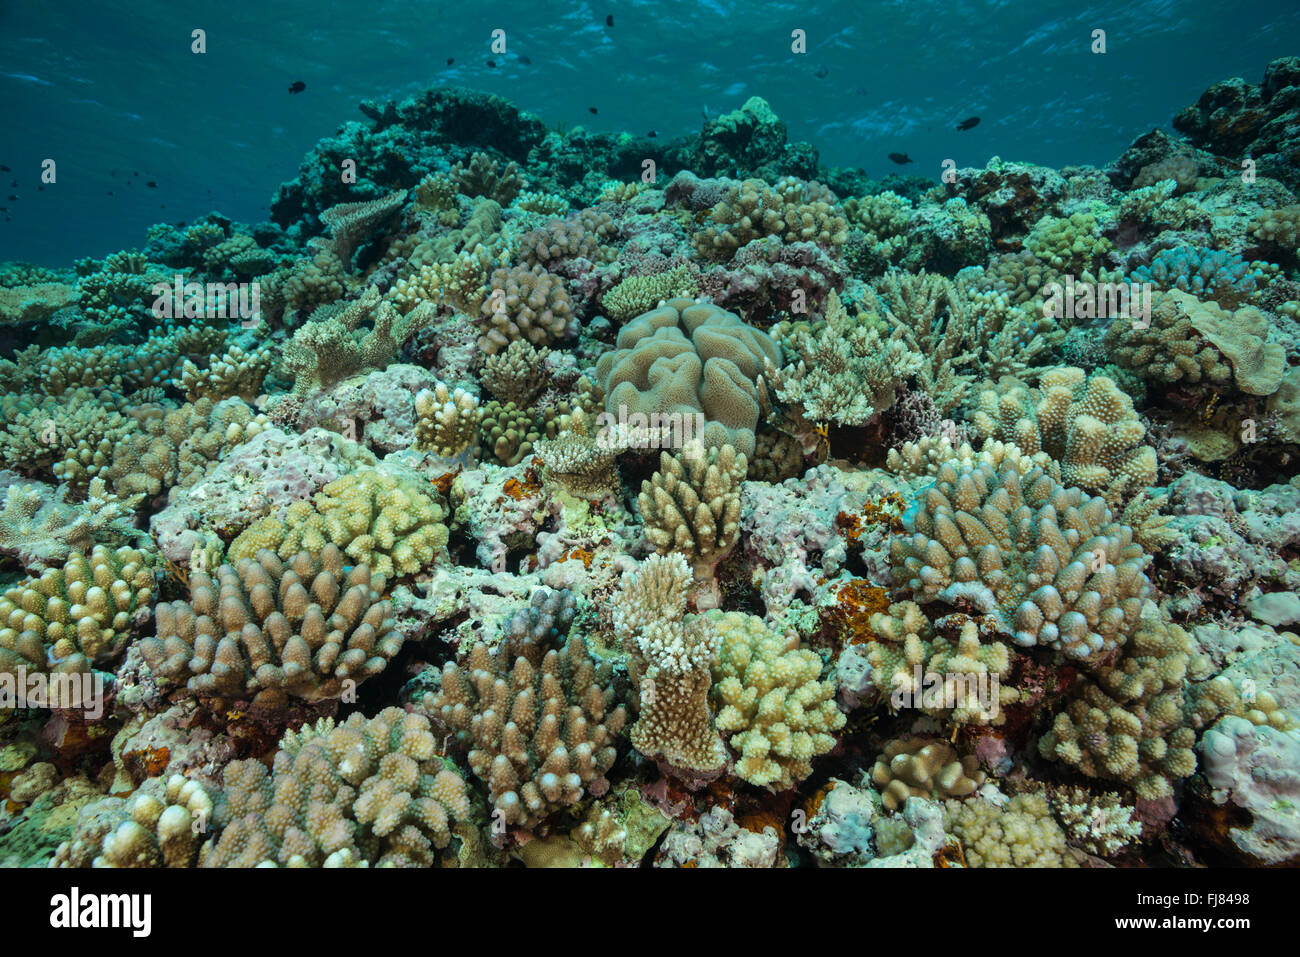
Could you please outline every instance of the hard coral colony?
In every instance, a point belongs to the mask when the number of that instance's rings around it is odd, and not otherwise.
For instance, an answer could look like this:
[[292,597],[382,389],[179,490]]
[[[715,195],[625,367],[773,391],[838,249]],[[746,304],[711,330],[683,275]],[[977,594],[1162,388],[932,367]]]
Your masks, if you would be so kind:
[[[254,228],[217,216],[149,230],[142,247],[54,270],[12,263],[0,273],[0,318],[25,345],[0,362],[0,544],[6,577],[0,616],[0,864],[36,866],[1068,866],[1134,863],[1276,864],[1300,861],[1300,485],[1299,58],[1271,62],[1262,85],[1224,84],[1107,166],[1058,169],[996,159],[934,182],[823,166],[758,97],[678,141],[552,129],[498,97],[447,86],[380,104],[317,145]],[[354,183],[315,174],[341,156],[356,157]],[[658,174],[626,180],[653,154]]]

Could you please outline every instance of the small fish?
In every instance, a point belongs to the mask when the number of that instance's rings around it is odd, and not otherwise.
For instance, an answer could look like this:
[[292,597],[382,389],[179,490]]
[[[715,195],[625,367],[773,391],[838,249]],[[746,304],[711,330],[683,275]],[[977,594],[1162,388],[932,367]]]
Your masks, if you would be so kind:
[[446,61],[446,66],[450,66],[454,64],[454,57],[448,57]]
[[38,191],[42,191],[44,190],[44,186],[42,185],[38,185],[37,187]]
[[525,55],[518,56],[518,62],[523,65],[530,65],[531,61],[529,57]]
[[154,189],[158,188],[156,182],[151,180],[144,184],[149,188]]
[[0,165],[0,171],[6,172],[10,172],[12,170],[6,165]]
[[972,116],[964,120],[956,126],[956,130],[961,131],[972,129],[980,123],[980,117],[976,116]]
[[907,154],[894,152],[888,154],[888,158],[895,163],[899,165],[902,165],[913,162],[911,158]]
[[301,93],[305,88],[305,84],[303,81],[299,80],[290,85],[288,92],[295,94]]
[[494,60],[490,59],[486,61],[486,65],[490,68],[495,68],[496,64]]
[[5,207],[0,207],[0,212],[7,213],[9,208]]
[[605,26],[612,28],[614,25],[614,19],[612,14],[608,14],[605,19]]
[[827,67],[824,65],[818,68],[814,75],[817,78],[823,78],[827,76],[829,72]]
[[596,107],[592,106],[587,108],[589,112],[594,115],[598,115],[598,111]]
[[19,198],[14,194],[9,194],[6,198],[11,201],[15,201]]
[[138,178],[139,174],[138,171],[133,171],[132,176]]
[[107,191],[106,194],[107,195],[111,197],[115,194],[111,191]]
[[652,129],[648,132],[647,137],[650,138],[655,138],[657,135],[657,131]]

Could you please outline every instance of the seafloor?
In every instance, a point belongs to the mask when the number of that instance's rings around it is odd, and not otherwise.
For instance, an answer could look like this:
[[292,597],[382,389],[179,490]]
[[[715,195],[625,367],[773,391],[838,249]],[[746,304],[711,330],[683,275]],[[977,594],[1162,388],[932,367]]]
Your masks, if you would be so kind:
[[1271,62],[1261,84],[1224,81],[1102,169],[1012,162],[870,181],[858,171],[823,167],[758,97],[678,141],[550,128],[500,98],[451,87],[361,108],[366,118],[319,142],[274,198],[271,221],[248,227],[219,215],[149,229],[141,247],[55,269],[11,263],[0,272],[3,597],[0,608],[0,863],[11,866],[1207,866],[1296,863],[1300,850],[1300,532],[1300,57]]

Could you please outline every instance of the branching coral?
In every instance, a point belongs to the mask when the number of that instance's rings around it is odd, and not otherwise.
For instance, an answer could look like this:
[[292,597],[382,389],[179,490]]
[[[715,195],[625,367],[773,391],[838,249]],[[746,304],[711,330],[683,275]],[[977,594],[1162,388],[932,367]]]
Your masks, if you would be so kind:
[[1042,755],[1074,766],[1087,776],[1116,780],[1133,786],[1138,796],[1152,801],[1172,795],[1172,782],[1190,776],[1196,768],[1193,731],[1184,717],[1184,681],[1193,648],[1188,635],[1177,626],[1163,620],[1148,605],[1148,613],[1134,631],[1118,662],[1079,682],[1066,709],[1057,715],[1050,729],[1038,742]]
[[310,501],[295,502],[286,509],[283,517],[269,516],[254,523],[231,544],[228,554],[231,561],[255,557],[260,549],[267,548],[286,561],[303,549],[315,556],[321,556],[330,543],[355,561],[369,565],[372,571],[389,579],[409,575],[433,564],[445,551],[449,532],[443,522],[448,512],[431,487],[375,469],[365,469],[347,474],[323,487]]
[[[293,395],[303,396],[367,369],[383,368],[395,360],[401,346],[424,326],[436,319],[436,309],[432,303],[423,302],[404,315],[400,315],[391,302],[381,298],[378,289],[372,286],[361,297],[350,303],[316,310],[310,320],[297,329],[284,350],[284,366],[294,377]],[[362,329],[363,323],[371,323],[372,329]]]
[[454,825],[468,820],[472,808],[463,777],[438,756],[437,742],[426,718],[389,707],[370,719],[358,712],[336,726],[330,718],[285,735],[270,774],[259,761],[235,761],[225,767],[224,786],[213,819],[222,829],[218,841],[203,848],[202,867],[326,867],[383,866],[428,867],[438,861],[438,851],[452,843]]
[[675,456],[662,451],[659,471],[643,483],[637,499],[648,539],[662,555],[672,551],[683,554],[691,564],[696,580],[714,587],[714,569],[734,546],[739,537],[740,487],[746,476],[748,460],[727,444],[720,449],[682,453]]
[[59,666],[59,670],[86,671],[90,665],[108,663],[123,647],[137,624],[137,616],[151,605],[155,589],[154,571],[144,552],[125,546],[116,550],[96,545],[88,555],[74,551],[62,567],[46,569],[40,576],[10,587],[0,600],[0,670],[10,670],[13,665]]
[[627,718],[622,706],[614,707],[610,666],[593,661],[582,638],[572,634],[561,647],[553,647],[573,619],[573,596],[567,592],[538,591],[527,609],[506,623],[506,633],[494,652],[480,641],[468,653],[463,667],[449,661],[443,668],[440,690],[426,699],[426,706],[453,732],[466,751],[472,772],[488,785],[493,805],[505,824],[529,828],[557,810],[577,804],[588,790],[608,786],[603,777],[617,757],[614,743]]
[[797,403],[805,417],[816,422],[833,422],[843,425],[863,425],[893,405],[896,389],[905,378],[920,371],[926,362],[921,354],[910,349],[900,326],[887,339],[868,315],[850,318],[835,294],[831,292],[826,311],[826,324],[816,333],[801,329],[784,345],[797,360],[771,375],[774,393],[784,402]]
[[477,441],[483,413],[476,397],[460,388],[451,391],[440,381],[433,390],[423,389],[415,397],[415,449],[430,450],[443,457],[454,457]]
[[987,387],[978,394],[974,424],[982,438],[1012,442],[1029,454],[1045,452],[1061,464],[1061,482],[1101,495],[1115,507],[1157,480],[1157,460],[1154,448],[1143,444],[1146,430],[1128,395],[1121,391],[1109,377],[1095,374],[1087,378],[1081,368],[1061,367],[1043,372],[1037,392],[1006,378],[995,387]]
[[712,225],[698,232],[693,239],[697,249],[702,255],[717,259],[728,259],[741,247],[753,240],[775,235],[787,242],[810,242],[829,247],[841,246],[847,238],[847,223],[835,205],[836,199],[831,191],[816,181],[805,183],[787,176],[771,187],[760,180],[749,179],[729,188],[723,200],[711,209]]
[[871,782],[880,789],[883,807],[888,811],[899,811],[910,797],[934,799],[967,797],[983,786],[986,775],[979,769],[979,760],[972,755],[959,757],[953,748],[941,740],[917,737],[891,740],[878,757],[871,771]]
[[1101,498],[1088,499],[1077,489],[1061,487],[1037,467],[1022,475],[1011,463],[996,470],[986,462],[960,471],[951,462],[940,468],[935,485],[919,494],[905,522],[909,535],[894,539],[891,550],[895,573],[920,602],[940,601],[970,608],[993,619],[1020,646],[1046,645],[1076,659],[1096,660],[1125,641],[1137,625],[1143,601],[1150,587],[1143,570],[1149,559],[1132,538],[1132,530],[1115,522]]
[[489,291],[480,309],[485,321],[484,333],[479,340],[479,347],[488,354],[500,352],[512,342],[521,339],[538,346],[544,346],[571,335],[576,325],[569,296],[561,279],[547,272],[540,266],[496,269],[488,281]]
[[719,645],[719,636],[704,618],[685,614],[691,571],[680,554],[665,556],[650,556],[637,570],[625,572],[613,613],[615,633],[631,655],[628,668],[638,697],[639,715],[629,734],[634,747],[645,756],[663,761],[669,768],[689,775],[712,776],[726,767],[727,751],[713,724],[708,699],[712,679],[710,669]]
[[390,603],[379,599],[385,580],[363,563],[345,571],[342,553],[333,545],[324,547],[318,558],[301,551],[286,563],[264,548],[252,558],[217,567],[214,577],[199,569],[190,573],[190,600],[159,604],[156,609],[157,636],[141,640],[140,650],[154,672],[204,698],[247,699],[283,706],[287,696],[308,702],[336,698],[382,671],[402,643],[394,629]]
[[717,711],[715,724],[720,731],[730,732],[729,745],[740,754],[734,772],[746,782],[775,791],[789,789],[812,773],[811,759],[835,747],[834,732],[844,726],[845,718],[834,702],[835,683],[820,680],[823,664],[816,652],[797,649],[797,644],[770,630],[758,617],[732,612],[707,614],[708,623],[719,635],[718,653],[712,669],[713,679],[711,698]]

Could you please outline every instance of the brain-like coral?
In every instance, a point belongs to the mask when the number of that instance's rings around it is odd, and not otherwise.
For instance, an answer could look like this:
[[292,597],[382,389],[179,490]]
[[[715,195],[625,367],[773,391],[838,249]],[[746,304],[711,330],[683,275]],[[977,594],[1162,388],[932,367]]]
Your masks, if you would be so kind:
[[605,409],[613,415],[682,416],[704,415],[704,429],[698,437],[706,447],[730,444],[746,455],[752,454],[760,410],[759,383],[766,361],[778,367],[782,360],[780,350],[767,334],[745,324],[735,315],[709,304],[676,298],[632,320],[620,330],[615,349],[602,355],[597,365],[597,377],[606,394]]
[[1150,586],[1144,571],[1148,559],[1128,528],[1116,522],[1102,498],[1089,498],[1077,488],[1064,488],[1036,466],[1024,475],[1011,463],[996,470],[986,462],[959,471],[951,462],[940,468],[935,485],[918,494],[904,522],[910,534],[896,538],[890,550],[896,573],[920,603],[940,601],[988,615],[1020,646],[1046,645],[1077,659],[1096,659],[1123,642],[1135,627]]

